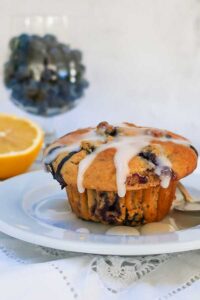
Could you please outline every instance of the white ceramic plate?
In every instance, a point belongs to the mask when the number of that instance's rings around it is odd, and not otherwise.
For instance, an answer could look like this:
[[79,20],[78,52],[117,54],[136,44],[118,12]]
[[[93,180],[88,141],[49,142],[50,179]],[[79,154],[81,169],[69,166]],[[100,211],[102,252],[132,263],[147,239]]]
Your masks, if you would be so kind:
[[[200,214],[191,213],[187,214],[173,211],[169,219],[176,223],[176,226],[180,229],[172,233],[140,236],[111,235],[107,235],[106,232],[111,226],[102,225],[84,221],[78,219],[71,213],[69,205],[66,200],[66,196],[65,191],[61,191],[58,183],[52,180],[51,175],[41,171],[37,171],[18,176],[0,183],[0,231],[18,239],[32,243],[62,250],[98,254],[129,255],[144,255],[185,251],[200,248]],[[200,175],[190,175],[184,182],[191,192],[200,198]]]

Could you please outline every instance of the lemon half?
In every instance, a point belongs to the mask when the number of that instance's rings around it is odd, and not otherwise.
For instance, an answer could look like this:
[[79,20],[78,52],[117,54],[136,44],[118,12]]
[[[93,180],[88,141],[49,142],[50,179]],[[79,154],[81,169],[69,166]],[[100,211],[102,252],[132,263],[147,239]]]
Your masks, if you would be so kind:
[[5,179],[22,173],[28,169],[33,162],[37,156],[42,146],[43,142],[43,132],[38,125],[31,121],[27,119],[18,117],[13,115],[9,115],[0,113],[0,179]]

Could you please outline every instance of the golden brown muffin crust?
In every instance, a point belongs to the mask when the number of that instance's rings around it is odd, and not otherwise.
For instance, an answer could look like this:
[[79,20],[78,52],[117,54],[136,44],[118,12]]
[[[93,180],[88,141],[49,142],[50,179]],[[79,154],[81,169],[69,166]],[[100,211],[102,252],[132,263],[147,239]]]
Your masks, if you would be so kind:
[[[159,130],[159,129],[139,127],[130,123],[126,123],[127,127],[119,126],[116,127],[108,124],[106,121],[94,128],[89,127],[84,129],[80,129],[63,136],[45,150],[46,156],[50,150],[59,145],[72,145],[77,139],[81,139],[80,143],[81,147],[80,151],[73,153],[63,164],[59,171],[62,178],[66,185],[77,185],[77,179],[79,164],[82,160],[93,151],[98,148],[99,145],[103,143],[101,140],[87,141],[83,135],[93,130],[97,132],[100,136],[105,134],[107,141],[114,140],[117,135],[133,136],[137,134],[137,129],[140,128],[152,136],[152,140],[148,146],[141,150],[141,153],[131,158],[129,162],[129,174],[126,181],[126,188],[128,191],[142,189],[159,185],[160,181],[159,177],[154,172],[150,167],[150,163],[153,158],[162,154],[163,155],[170,160],[174,179],[178,180],[188,175],[196,168],[197,162],[197,156],[193,148],[188,144],[175,143],[173,139],[177,140],[181,139],[187,141],[186,139],[181,136],[168,131]],[[83,185],[86,189],[105,191],[117,191],[116,180],[116,170],[114,160],[116,149],[111,147],[97,154],[95,158],[89,166],[84,174]],[[65,151],[59,154],[51,164],[51,167],[47,166],[50,171],[56,173],[60,164],[69,153]],[[166,140],[162,141],[156,140],[163,136]]]

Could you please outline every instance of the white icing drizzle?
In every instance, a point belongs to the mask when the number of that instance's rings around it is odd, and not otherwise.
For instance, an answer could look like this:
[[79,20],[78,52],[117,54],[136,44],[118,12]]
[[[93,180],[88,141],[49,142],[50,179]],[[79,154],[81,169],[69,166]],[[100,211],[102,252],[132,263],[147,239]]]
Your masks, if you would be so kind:
[[141,235],[150,235],[166,233],[174,232],[176,230],[172,225],[168,223],[158,222],[151,222],[153,223],[149,223],[142,226],[140,230]]
[[[81,134],[77,135],[77,137],[74,142],[68,145],[65,145],[61,144],[55,145],[55,149],[52,148],[52,152],[51,149],[49,150],[44,158],[44,162],[45,164],[49,164],[53,162],[58,156],[60,154],[65,152],[69,152],[76,151],[80,150],[80,141],[84,140],[91,141],[100,141],[105,142],[105,137],[100,135],[97,135],[95,131],[91,129],[86,133]],[[56,147],[58,146],[59,148]]]
[[116,181],[118,193],[119,197],[124,197],[126,193],[126,179],[129,173],[129,161],[130,161],[132,157],[136,156],[144,147],[148,146],[149,142],[150,142],[151,138],[147,136],[136,136],[134,139],[129,137],[129,138],[122,139],[115,147],[117,151],[114,157],[114,161],[116,169]]
[[[77,186],[80,193],[84,192],[83,178],[86,171],[98,154],[103,151],[110,148],[115,148],[116,152],[114,156],[114,162],[116,169],[116,179],[117,189],[119,197],[124,197],[126,193],[126,179],[129,172],[129,161],[153,141],[164,142],[170,142],[178,144],[182,144],[186,146],[190,145],[189,141],[180,138],[178,139],[163,137],[155,137],[149,133],[155,129],[147,128],[132,127],[124,124],[119,127],[128,128],[131,134],[131,130],[134,135],[118,135],[112,140],[106,141],[106,135],[97,133],[94,128],[85,133],[79,134],[78,133],[73,142],[67,145],[60,144],[60,148],[49,150],[46,155],[43,163],[48,164],[55,160],[59,154],[66,152],[79,151],[81,147],[81,141],[87,141],[91,142],[100,141],[101,143],[96,150],[86,156],[79,164],[77,180]],[[156,157],[157,166],[150,162],[149,161],[150,166],[154,168],[155,173],[160,177],[162,187],[167,188],[170,182],[171,178],[170,170],[171,166],[171,162],[167,158],[162,152],[162,145],[159,144],[161,151],[161,155]],[[163,168],[167,168],[163,173]],[[169,172],[165,172],[168,168]]]
[[[159,164],[155,167],[155,171],[153,172],[159,176],[161,181],[161,185],[163,188],[167,188],[169,185],[171,178],[171,174],[170,170],[172,165],[170,161],[167,157],[162,154],[163,155],[158,156],[157,159],[157,164]],[[168,172],[163,173],[163,169],[166,167],[169,167]],[[162,147],[161,148],[162,150]]]
[[[56,146],[55,145],[55,149],[52,148],[52,153],[51,151],[44,157],[43,161],[45,164],[49,164],[51,163],[57,158],[59,154],[66,152],[78,151],[80,148],[80,142],[76,142],[78,143],[74,143],[70,145],[66,146],[61,145],[61,144]],[[56,148],[57,146],[60,148]]]
[[128,226],[115,226],[110,228],[104,233],[107,235],[116,235],[133,236],[139,236],[140,234],[140,233],[136,228]]
[[165,138],[167,137],[154,138],[153,136],[152,140],[159,140],[161,142],[171,142],[177,144],[183,145],[185,146],[189,146],[190,144],[189,140],[187,140],[179,138],[176,139],[172,138]]
[[85,190],[84,186],[83,185],[83,178],[85,173],[87,169],[95,158],[99,152],[103,151],[101,146],[101,150],[99,150],[99,148],[94,152],[89,155],[88,155],[83,159],[80,161],[78,170],[77,181],[77,185],[79,193],[83,193]]
[[81,228],[76,229],[76,232],[79,233],[89,234],[90,232],[88,228],[81,227]]
[[130,159],[136,155],[146,146],[148,146],[152,138],[149,136],[139,135],[134,137],[132,136],[121,136],[117,137],[114,141],[104,144],[98,147],[98,149],[89,155],[86,156],[79,164],[79,168],[77,182],[78,191],[83,194],[84,190],[83,181],[84,174],[87,169],[96,157],[98,153],[110,148],[116,148],[116,153],[114,157],[114,161],[116,169],[116,181],[118,193],[119,197],[124,197],[126,193],[126,179],[129,172],[129,166],[128,166]]

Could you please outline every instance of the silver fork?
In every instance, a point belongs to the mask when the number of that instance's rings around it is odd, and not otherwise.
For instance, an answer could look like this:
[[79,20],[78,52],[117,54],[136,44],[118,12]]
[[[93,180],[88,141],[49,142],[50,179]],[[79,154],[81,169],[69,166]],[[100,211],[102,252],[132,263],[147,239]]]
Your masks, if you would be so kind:
[[183,212],[200,212],[200,199],[196,199],[192,197],[186,188],[179,182],[178,184],[178,188],[183,197],[183,199],[181,200],[175,200],[173,207],[175,210]]

